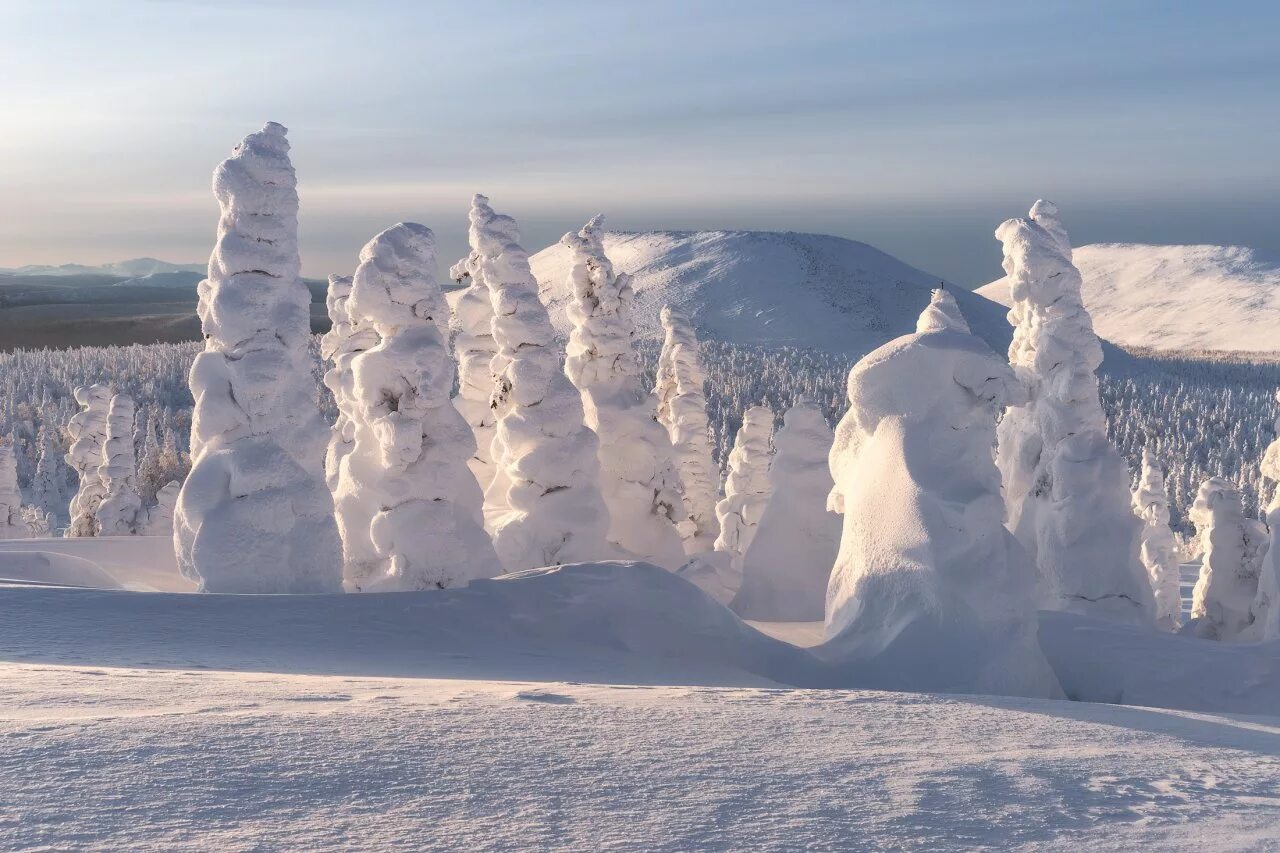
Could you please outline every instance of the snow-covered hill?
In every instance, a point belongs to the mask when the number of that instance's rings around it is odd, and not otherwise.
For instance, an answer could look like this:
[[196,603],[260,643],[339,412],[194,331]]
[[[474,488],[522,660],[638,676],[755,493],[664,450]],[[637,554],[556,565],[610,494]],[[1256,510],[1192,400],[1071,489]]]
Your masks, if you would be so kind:
[[[792,233],[730,231],[658,232],[606,234],[605,246],[617,270],[633,274],[636,294],[636,313],[641,337],[660,338],[659,311],[664,303],[676,304],[692,317],[700,336],[742,345],[795,346],[859,355],[914,329],[915,321],[941,279],[912,267],[864,243],[832,236]],[[570,254],[557,244],[532,256],[531,265],[558,331],[567,335],[569,324],[565,312],[570,296],[566,283]],[[1001,306],[959,289],[956,296],[973,329],[1001,352],[1007,348],[1010,331]]]
[[[1280,263],[1260,257],[1252,248],[1196,245],[1096,244],[1075,248],[1074,259],[1083,276],[1085,302],[1100,336],[1120,346],[1166,351],[1205,350],[1227,352],[1280,354]],[[1008,302],[1008,281],[1003,278],[977,289],[977,293],[1003,304]]]

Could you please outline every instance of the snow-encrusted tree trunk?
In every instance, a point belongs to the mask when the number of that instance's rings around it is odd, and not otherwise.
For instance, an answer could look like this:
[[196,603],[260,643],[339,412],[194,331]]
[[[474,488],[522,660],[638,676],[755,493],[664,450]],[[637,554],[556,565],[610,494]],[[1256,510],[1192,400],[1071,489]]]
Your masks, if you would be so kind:
[[730,553],[731,559],[728,576],[724,578],[725,587],[735,592],[741,587],[743,557],[751,543],[770,494],[769,471],[771,456],[770,442],[774,419],[773,411],[764,406],[754,406],[746,410],[728,461],[729,470],[725,486],[725,497],[717,504],[716,511],[720,532],[715,544],[715,550]]
[[1241,493],[1236,485],[1222,478],[1214,477],[1204,481],[1188,514],[1204,547],[1200,575],[1193,591],[1191,619],[1183,631],[1201,638],[1228,641],[1236,640],[1249,630],[1253,620],[1252,608],[1258,591],[1261,569],[1268,545],[1267,530],[1261,523],[1245,516]]
[[181,488],[181,484],[176,481],[171,481],[156,492],[156,504],[145,511],[145,517],[140,532],[146,535],[161,536],[172,536],[174,511]]
[[467,285],[453,303],[454,351],[458,367],[459,389],[453,403],[473,431],[476,450],[468,464],[486,497],[486,525],[502,516],[508,508],[504,504],[507,484],[504,479],[495,480],[499,474],[493,453],[493,444],[496,432],[496,415],[492,403],[496,382],[491,370],[497,347],[493,335],[493,303],[488,285],[484,281],[480,255],[473,250],[466,259],[458,261],[450,270],[450,278]]
[[[538,300],[538,286],[530,270],[527,252],[518,244],[518,229],[512,217],[495,214],[484,195],[475,196],[470,214],[470,241],[477,265],[490,291],[494,313],[492,331],[497,350],[490,368],[497,381],[492,400],[496,418],[494,460],[498,470],[485,502],[507,508],[493,523],[494,546],[507,571],[612,557],[605,538],[609,521],[600,490],[598,438],[585,424],[581,398],[563,372],[547,308]],[[495,486],[502,486],[506,494],[495,494]]]
[[340,465],[337,499],[340,526],[345,538],[355,524],[367,525],[373,560],[360,553],[347,561],[346,585],[350,590],[421,590],[453,587],[501,573],[497,558],[483,524],[482,493],[466,462],[474,455],[474,435],[450,399],[455,370],[448,351],[448,309],[437,280],[434,238],[430,229],[416,223],[400,223],[375,236],[362,250],[347,309],[358,328],[375,331],[379,342],[351,359],[354,445]]
[[206,279],[199,284],[199,311],[206,347],[195,359],[188,378],[195,401],[191,435],[192,468],[183,485],[175,511],[174,534],[179,568],[205,592],[300,593],[341,591],[341,548],[323,468],[328,431],[320,416],[308,347],[310,293],[299,277],[296,180],[284,126],[269,122],[262,131],[250,134],[214,172],[213,187],[222,212]]
[[135,406],[132,398],[124,394],[116,394],[111,400],[108,415],[107,435],[104,441],[99,475],[106,493],[99,506],[97,515],[99,536],[136,535],[142,504],[137,492],[134,435]]
[[81,409],[69,422],[68,431],[71,442],[65,460],[79,477],[79,489],[71,501],[69,509],[70,525],[67,531],[68,537],[91,537],[97,534],[97,509],[106,491],[98,473],[102,460],[102,447],[106,436],[107,418],[111,395],[108,386],[96,384],[75,389],[74,396]]
[[678,526],[689,517],[674,468],[671,440],[654,416],[655,403],[643,383],[633,348],[635,326],[631,311],[633,294],[628,274],[616,274],[602,244],[603,216],[596,216],[577,233],[569,232],[560,241],[570,252],[569,290],[573,297],[566,311],[573,325],[566,350],[565,373],[582,395],[585,425],[596,432],[599,441],[601,489],[610,519],[608,539],[626,554],[675,571],[686,561]]
[[970,332],[949,292],[938,291],[918,321],[916,333],[893,340],[861,359],[848,377],[849,410],[837,426],[829,463],[834,482],[830,506],[844,514],[843,533],[827,596],[825,658],[841,661],[862,684],[896,689],[986,693],[1048,697],[1061,692],[1037,641],[1035,568],[1025,550],[1005,528],[999,473],[992,459],[995,419],[1003,404],[1024,399],[1024,391],[1007,364]]
[[833,485],[828,463],[834,433],[812,399],[803,396],[785,413],[783,425],[774,435],[775,454],[767,475],[772,489],[755,534],[743,558],[742,584],[731,606],[742,618],[770,621],[815,621],[823,619],[827,586],[841,538],[841,521],[838,514],[828,511],[827,501]]
[[688,517],[679,527],[687,555],[711,550],[720,531],[716,510],[719,488],[719,471],[714,462],[705,395],[706,372],[702,362],[700,347],[688,318],[677,309],[669,305],[662,308],[660,315],[665,334],[657,369],[655,388],[658,421],[666,428],[673,448],[674,458]]
[[1031,395],[1026,405],[1009,409],[999,426],[998,464],[1003,476],[1009,527],[1037,562],[1042,582],[1041,606],[1139,624],[1154,624],[1154,598],[1138,553],[1141,524],[1131,511],[1127,466],[1108,440],[1095,371],[1102,361],[1102,350],[1081,297],[1081,281],[1054,204],[1038,200],[1027,218],[1006,220],[995,232],[1004,249],[1004,267],[1010,283],[1010,322],[1015,326],[1008,360]]
[[[1253,621],[1248,637],[1255,640],[1271,640],[1280,639],[1280,540],[1280,475],[1280,415],[1275,419],[1274,430],[1275,437],[1266,449],[1261,464],[1261,473],[1270,483],[1273,490],[1270,499],[1265,508],[1265,517],[1269,532],[1269,546],[1262,561],[1257,594],[1251,609]],[[1280,404],[1280,391],[1276,391],[1276,401]]]
[[1168,631],[1178,630],[1181,620],[1180,570],[1176,542],[1169,526],[1168,496],[1163,473],[1150,447],[1144,447],[1140,478],[1133,495],[1133,510],[1144,523],[1141,535],[1140,555],[1149,577],[1155,598],[1157,626]]
[[22,539],[29,538],[29,532],[22,514],[22,504],[18,481],[18,467],[14,447],[11,440],[0,443],[0,539]]
[[321,339],[321,355],[333,365],[325,374],[323,381],[333,394],[338,415],[331,431],[325,461],[326,483],[331,491],[336,491],[341,460],[353,450],[355,439],[355,425],[352,418],[356,403],[353,397],[353,380],[351,364],[356,355],[375,345],[378,340],[377,334],[370,329],[357,328],[350,315],[348,306],[353,280],[348,276],[330,275],[328,282],[326,304],[332,327]]

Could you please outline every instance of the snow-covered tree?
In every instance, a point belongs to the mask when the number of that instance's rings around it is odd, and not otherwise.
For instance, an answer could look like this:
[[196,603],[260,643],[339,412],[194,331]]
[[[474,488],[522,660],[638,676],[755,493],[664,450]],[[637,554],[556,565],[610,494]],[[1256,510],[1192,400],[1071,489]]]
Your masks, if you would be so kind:
[[372,556],[357,552],[347,563],[346,585],[352,590],[424,590],[463,585],[472,579],[496,576],[502,571],[483,525],[482,493],[467,463],[474,453],[474,435],[450,399],[455,370],[448,349],[448,309],[436,277],[435,238],[428,227],[402,222],[375,236],[362,250],[347,308],[356,327],[374,331],[379,341],[351,359],[354,445],[341,464],[336,495],[340,527],[346,539],[355,525],[366,525],[360,540],[372,546]]
[[139,532],[145,535],[162,536],[171,536],[173,532],[173,523],[174,511],[182,484],[172,481],[159,490],[156,495],[156,504],[145,510]]
[[1215,477],[1204,481],[1190,512],[1191,521],[1196,524],[1204,552],[1199,578],[1193,590],[1191,619],[1184,631],[1203,638],[1228,641],[1240,639],[1253,622],[1252,608],[1257,594],[1261,569],[1268,545],[1267,530],[1262,523],[1245,516],[1240,491],[1236,485],[1222,478]]
[[688,516],[679,526],[688,555],[712,549],[720,531],[716,511],[719,488],[719,471],[714,462],[704,389],[707,378],[698,341],[687,317],[672,305],[662,307],[660,317],[665,333],[656,373],[657,420],[666,428],[673,448],[675,463]]
[[28,538],[43,538],[50,537],[55,526],[56,518],[52,513],[47,513],[37,506],[31,505],[21,507],[21,518],[26,528]]
[[635,326],[632,314],[633,292],[629,275],[615,273],[602,242],[603,216],[596,216],[578,232],[565,234],[560,242],[570,250],[569,290],[573,298],[566,311],[573,325],[566,351],[565,373],[582,395],[585,423],[599,438],[601,490],[610,518],[608,539],[624,553],[675,571],[686,559],[677,525],[689,517],[673,463],[670,437],[654,416],[654,400],[642,382],[640,370],[633,348]]
[[79,477],[79,489],[71,501],[69,509],[70,523],[67,535],[71,537],[91,537],[96,535],[98,528],[96,514],[106,490],[98,472],[102,462],[102,448],[106,437],[108,412],[111,396],[109,388],[105,384],[77,387],[73,396],[82,409],[70,421],[67,430],[71,443],[65,460]]
[[24,539],[30,536],[22,514],[22,503],[19,491],[17,461],[11,441],[0,442],[0,539]]
[[1005,528],[999,473],[992,459],[996,417],[1004,403],[1021,401],[1025,392],[1008,366],[970,331],[949,292],[938,291],[918,321],[917,332],[892,341],[859,360],[848,376],[849,410],[837,427],[829,462],[834,482],[830,506],[844,514],[843,533],[827,596],[825,655],[844,662],[863,684],[900,689],[1052,696],[1060,690],[1037,641],[1035,568],[1025,550]]
[[774,435],[775,454],[768,473],[771,492],[756,531],[743,558],[742,584],[731,606],[742,618],[772,621],[815,621],[823,619],[827,586],[841,538],[841,517],[827,509],[827,501],[833,485],[828,463],[834,434],[812,399],[803,396],[785,413],[783,425]]
[[1133,493],[1133,510],[1144,523],[1141,535],[1140,555],[1152,585],[1156,606],[1157,626],[1164,630],[1174,631],[1180,626],[1181,617],[1180,571],[1176,541],[1169,527],[1168,498],[1163,471],[1149,446],[1143,452],[1141,473],[1137,486]]
[[1010,282],[1010,322],[1015,326],[1008,360],[1031,395],[1026,405],[1011,408],[1000,423],[998,464],[1002,473],[1011,529],[1039,565],[1042,583],[1041,606],[1140,624],[1154,624],[1154,598],[1137,550],[1141,523],[1132,515],[1127,467],[1108,440],[1095,371],[1102,361],[1102,350],[1081,297],[1081,281],[1054,204],[1038,200],[1027,217],[1005,221],[995,232],[1004,249],[1004,267]]
[[38,459],[32,482],[31,493],[32,504],[40,510],[42,516],[54,516],[51,527],[56,527],[56,520],[59,512],[63,506],[63,494],[60,484],[56,465],[57,459],[50,430],[47,426],[42,426],[39,433],[39,441],[40,447]]
[[519,244],[515,219],[494,213],[485,196],[475,195],[470,215],[470,243],[476,262],[491,295],[494,314],[492,329],[497,351],[490,368],[497,381],[492,402],[497,419],[494,445],[495,484],[505,483],[505,494],[485,498],[507,509],[493,522],[494,546],[507,571],[610,557],[605,538],[609,519],[601,497],[597,436],[585,424],[581,398],[564,373],[547,309],[538,299],[538,285],[530,270],[527,253]]
[[102,461],[98,473],[105,492],[97,513],[99,536],[131,535],[137,533],[136,526],[142,506],[136,487],[134,432],[135,404],[128,395],[117,394],[112,397],[109,407],[107,432],[102,449]]
[[[1248,636],[1255,640],[1271,640],[1280,639],[1280,540],[1280,492],[1280,434],[1280,414],[1274,420],[1274,438],[1264,452],[1260,468],[1262,476],[1271,483],[1272,490],[1271,497],[1265,508],[1265,517],[1269,532],[1269,546],[1263,558],[1256,597],[1251,609],[1253,622]],[[1280,391],[1276,391],[1275,400],[1280,404]]]
[[260,131],[249,135],[214,172],[214,192],[221,209],[217,239],[209,264],[208,278],[200,283],[198,308],[206,343],[191,367],[190,384],[195,403],[191,433],[192,468],[179,496],[174,521],[178,567],[204,591],[246,593],[340,592],[343,562],[330,493],[324,483],[323,466],[328,430],[320,417],[310,351],[309,291],[299,277],[296,180],[284,126],[270,122]]
[[725,497],[717,504],[716,511],[720,531],[714,549],[732,554],[730,575],[725,584],[735,591],[740,588],[743,557],[751,543],[770,494],[769,470],[771,457],[770,441],[775,414],[766,406],[753,406],[744,413],[742,425],[736,434],[734,446],[729,456],[729,471],[725,486]]
[[467,286],[453,301],[454,352],[458,367],[458,391],[453,403],[473,431],[477,450],[468,464],[486,497],[488,511],[497,519],[508,509],[504,504],[507,485],[506,480],[494,481],[499,472],[493,456],[493,444],[496,431],[496,417],[492,402],[496,382],[490,368],[498,349],[493,336],[493,303],[489,288],[485,281],[479,252],[473,251],[467,257],[457,262],[450,270],[450,278]]
[[331,491],[336,491],[341,460],[353,449],[355,441],[355,425],[352,419],[352,414],[357,405],[353,396],[352,360],[360,353],[376,344],[379,336],[371,329],[358,328],[352,320],[348,306],[353,280],[348,276],[330,275],[326,303],[332,327],[321,339],[321,355],[333,365],[324,374],[324,383],[333,395],[338,414],[331,431],[325,462],[326,482]]
[[140,443],[141,451],[138,461],[136,478],[138,493],[144,505],[153,504],[156,494],[166,481],[161,480],[160,455],[161,450],[157,435],[156,411],[152,408],[143,422],[142,439]]

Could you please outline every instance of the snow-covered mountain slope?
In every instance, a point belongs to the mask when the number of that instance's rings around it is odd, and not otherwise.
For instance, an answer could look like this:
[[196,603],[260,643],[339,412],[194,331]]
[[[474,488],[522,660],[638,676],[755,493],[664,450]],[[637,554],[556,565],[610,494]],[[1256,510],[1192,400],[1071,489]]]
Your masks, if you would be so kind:
[[[914,328],[915,322],[940,280],[865,244],[833,236],[792,233],[729,231],[683,232],[661,231],[638,233],[607,233],[604,246],[618,271],[632,274],[639,334],[646,338],[661,338],[658,312],[664,303],[676,304],[692,318],[700,336],[743,345],[787,345],[860,355]],[[533,255],[531,265],[558,331],[567,335],[569,324],[564,310],[571,298],[567,283],[569,252],[557,244]],[[957,300],[974,330],[1002,353],[1008,346],[1010,331],[1001,306],[957,288]]]
[[0,269],[0,273],[22,276],[35,275],[108,275],[132,278],[160,273],[181,272],[204,272],[207,266],[203,264],[177,264],[147,257],[95,265],[70,264],[54,265],[30,265],[9,269]]
[[[1082,274],[1084,300],[1100,336],[1120,346],[1165,351],[1204,350],[1243,353],[1280,353],[1280,264],[1248,248],[1200,245],[1095,244],[1075,248],[1074,259]],[[1003,278],[977,289],[977,293],[1003,304],[1008,304],[1008,280]]]

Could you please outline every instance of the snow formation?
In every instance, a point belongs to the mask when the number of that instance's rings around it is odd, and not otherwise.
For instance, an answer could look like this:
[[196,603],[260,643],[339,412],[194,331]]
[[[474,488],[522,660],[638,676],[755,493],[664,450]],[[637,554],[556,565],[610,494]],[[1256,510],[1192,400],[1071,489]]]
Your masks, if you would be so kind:
[[728,584],[734,594],[741,585],[743,558],[751,543],[770,494],[769,470],[771,459],[770,441],[773,429],[774,415],[768,407],[756,405],[747,409],[728,459],[728,474],[725,484],[725,497],[715,506],[720,532],[714,550],[728,553],[731,557]]
[[1072,264],[1070,247],[1054,204],[1038,200],[1027,218],[1008,219],[997,230],[1011,287],[1010,323],[1015,327],[1008,360],[1031,394],[1028,402],[1010,409],[1000,423],[998,462],[1003,478],[1010,528],[1040,567],[1042,607],[1143,624],[1154,622],[1154,598],[1137,551],[1141,524],[1131,511],[1127,466],[1107,438],[1096,373],[1103,352],[1080,297],[1080,274]]
[[497,419],[493,455],[497,472],[486,498],[486,516],[493,504],[501,508],[491,520],[495,550],[507,571],[601,558],[608,553],[605,537],[609,522],[601,494],[597,436],[585,424],[581,397],[564,374],[546,307],[540,302],[525,250],[520,245],[515,219],[494,213],[485,196],[475,195],[470,215],[470,241],[475,264],[489,289],[494,313],[492,331],[497,350],[490,368],[497,381],[491,402]]
[[565,372],[582,397],[585,425],[596,433],[599,441],[600,486],[610,519],[608,539],[624,553],[675,571],[684,562],[685,554],[677,526],[687,520],[688,514],[673,463],[672,441],[654,416],[655,400],[642,384],[640,368],[633,350],[634,325],[631,315],[632,289],[627,274],[616,274],[600,242],[604,216],[596,216],[579,231],[565,234],[561,242],[571,250],[570,288],[574,298],[567,311],[573,326],[566,349]]
[[968,329],[949,292],[935,291],[932,303],[920,317],[917,333],[899,338],[864,357],[850,372],[848,382],[850,409],[838,425],[829,460],[834,484],[830,507],[844,514],[843,533],[827,596],[825,657],[845,662],[867,685],[921,691],[968,692],[1049,697],[1058,694],[1057,682],[1037,642],[1035,568],[1022,547],[1005,528],[999,473],[991,457],[996,415],[1005,403],[1021,401],[1024,391],[1010,368]]
[[69,507],[70,525],[66,535],[74,537],[91,537],[97,534],[96,511],[106,491],[98,473],[102,462],[102,446],[106,437],[108,412],[111,394],[107,386],[96,384],[75,389],[74,396],[81,409],[71,420],[67,429],[71,442],[65,460],[79,477],[79,488]]
[[715,510],[719,491],[719,469],[715,465],[704,390],[707,378],[698,341],[687,317],[672,305],[662,307],[660,317],[664,331],[664,338],[656,373],[655,392],[657,404],[657,419],[667,430],[688,517],[679,526],[687,554],[711,551],[720,530]]
[[352,286],[352,277],[331,275],[328,281],[326,304],[332,327],[321,339],[321,356],[333,365],[324,374],[323,382],[333,395],[338,414],[331,431],[325,461],[326,483],[331,491],[336,490],[341,460],[353,450],[355,439],[355,425],[352,419],[356,404],[353,395],[353,379],[351,364],[356,355],[377,343],[377,334],[370,329],[358,329],[353,322],[348,307]]
[[493,304],[489,288],[484,279],[480,255],[473,250],[468,257],[457,262],[450,270],[450,278],[467,285],[452,303],[454,335],[454,352],[458,367],[459,390],[453,402],[472,430],[476,445],[476,452],[468,463],[495,515],[501,515],[506,508],[501,502],[505,497],[507,485],[504,480],[494,485],[498,473],[493,454],[493,443],[496,431],[496,418],[492,402],[496,381],[491,369],[497,349],[493,334]]
[[64,505],[62,485],[59,481],[57,462],[50,429],[42,426],[39,433],[40,451],[32,481],[32,504],[47,516],[53,516],[54,520],[51,526],[56,527],[56,520]]
[[753,537],[743,557],[742,584],[731,606],[742,618],[769,621],[818,621],[823,619],[828,581],[840,544],[841,518],[827,509],[828,496],[834,486],[827,459],[833,444],[833,431],[811,398],[802,397],[785,413],[783,425],[774,435],[775,454],[768,473],[771,493]]
[[191,438],[192,469],[180,493],[174,519],[176,549],[181,570],[208,592],[267,593],[335,592],[341,590],[341,546],[323,470],[328,431],[320,417],[309,352],[309,291],[299,278],[296,180],[284,127],[273,122],[244,139],[214,172],[213,189],[222,211],[206,280],[199,285],[199,312],[206,344],[192,365],[189,380],[195,402]]
[[[1276,416],[1274,428],[1275,437],[1264,453],[1261,465],[1261,475],[1271,482],[1273,491],[1269,502],[1265,508],[1265,518],[1269,531],[1269,545],[1262,562],[1257,595],[1252,610],[1254,618],[1251,634],[1252,638],[1260,640],[1271,640],[1280,639],[1280,542],[1276,542],[1280,534],[1280,484],[1280,446],[1280,416]],[[1280,404],[1280,391],[1276,391],[1276,401]]]
[[1133,511],[1143,522],[1140,543],[1140,557],[1149,577],[1155,598],[1157,626],[1166,631],[1178,630],[1181,619],[1180,567],[1177,552],[1177,544],[1169,525],[1168,495],[1163,472],[1150,447],[1144,447],[1140,477],[1133,495]]
[[102,451],[103,460],[98,473],[105,492],[97,513],[99,536],[131,535],[137,533],[138,516],[142,509],[142,502],[137,490],[136,477],[136,464],[133,433],[135,408],[132,398],[124,394],[117,394],[112,397],[109,408],[107,432]]
[[12,443],[4,442],[0,444],[0,539],[15,539],[28,538],[29,534],[27,523],[23,516],[21,498],[18,481],[17,461]]
[[1230,641],[1239,639],[1249,631],[1254,619],[1252,610],[1259,587],[1259,578],[1268,546],[1267,529],[1262,523],[1245,516],[1239,487],[1225,479],[1214,477],[1203,482],[1189,515],[1196,527],[1204,551],[1199,578],[1193,591],[1191,619],[1186,628],[1187,633],[1207,639]]
[[173,523],[174,511],[182,484],[172,480],[158,491],[156,496],[157,504],[145,510],[139,532],[151,536],[171,536],[173,531]]
[[415,223],[400,223],[377,235],[363,247],[346,308],[357,328],[375,332],[378,342],[351,359],[354,446],[341,462],[336,497],[339,526],[347,547],[345,584],[349,590],[424,590],[450,587],[501,573],[493,547],[483,525],[482,494],[467,462],[475,452],[473,432],[449,399],[455,372],[448,348],[448,309],[437,280],[434,237],[430,229]]

